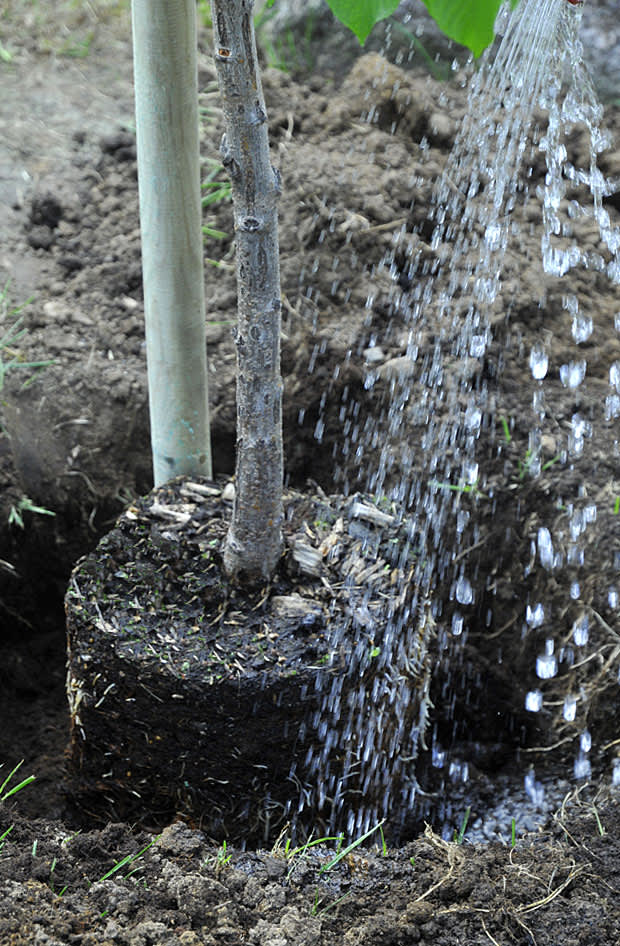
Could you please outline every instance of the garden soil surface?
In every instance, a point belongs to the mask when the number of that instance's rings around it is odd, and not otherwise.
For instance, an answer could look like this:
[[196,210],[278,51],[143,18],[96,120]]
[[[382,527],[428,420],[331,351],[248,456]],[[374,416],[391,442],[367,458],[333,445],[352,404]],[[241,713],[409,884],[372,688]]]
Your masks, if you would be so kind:
[[[15,3],[1,15],[0,261],[6,329],[21,307],[23,335],[3,338],[1,355],[5,366],[0,446],[1,718],[0,754],[4,776],[25,759],[4,792],[32,773],[37,779],[2,803],[0,830],[0,946],[87,944],[194,946],[219,943],[282,946],[319,943],[538,946],[620,944],[620,797],[611,779],[618,748],[618,607],[612,591],[620,587],[618,422],[611,383],[620,364],[620,293],[600,272],[578,270],[558,282],[544,276],[540,266],[540,209],[534,193],[544,178],[544,160],[535,152],[521,181],[531,196],[520,212],[521,244],[509,250],[492,318],[494,342],[481,370],[495,398],[478,450],[480,495],[460,495],[460,508],[480,524],[467,558],[477,582],[477,605],[463,612],[468,649],[438,634],[436,704],[450,703],[452,713],[437,712],[434,747],[470,764],[473,795],[459,794],[459,815],[439,803],[429,808],[429,826],[399,848],[373,835],[364,847],[287,845],[286,830],[262,852],[217,843],[183,810],[166,823],[146,809],[131,824],[102,821],[102,808],[76,808],[66,788],[69,717],[65,691],[64,593],[77,559],[92,552],[123,509],[151,488],[131,59],[128,16],[114,3],[64,5],[44,14]],[[367,491],[374,456],[349,457],[343,432],[361,415],[382,419],[404,372],[409,329],[398,303],[411,289],[407,266],[412,253],[432,262],[450,250],[431,246],[428,218],[432,182],[444,165],[467,105],[460,82],[443,83],[370,54],[356,60],[343,80],[264,70],[274,162],[282,169],[281,224],[285,451],[289,487],[327,493]],[[215,475],[221,484],[233,474],[235,356],[232,335],[236,299],[230,203],[205,205],[209,374]],[[451,841],[467,803],[474,819],[493,806],[501,779],[511,778],[513,800],[531,763],[548,786],[567,785],[566,797],[539,830],[483,844]],[[199,74],[204,175],[224,182],[218,167],[222,125],[208,30],[200,32]],[[548,347],[542,472],[530,477],[527,467],[535,390],[527,359],[535,343]],[[413,462],[424,431],[414,412],[407,444],[388,444],[387,492]],[[538,680],[534,666],[549,636],[562,643],[560,682]],[[567,566],[553,570],[536,566],[534,539],[547,524]],[[572,781],[573,763],[584,728],[592,733],[591,780]],[[554,624],[522,634],[526,605],[544,601]],[[571,293],[594,328],[578,347],[571,331]],[[587,381],[570,391],[561,382],[560,367],[586,359]],[[574,165],[589,166],[587,136],[578,126],[567,144]],[[581,244],[606,256],[590,219],[573,220]],[[590,657],[570,646],[573,625],[588,613]],[[579,693],[578,721],[572,728],[562,714],[567,687]],[[525,694],[545,688],[546,714],[524,713]],[[604,175],[620,179],[620,150],[599,156]],[[433,311],[417,339],[422,353],[434,349]],[[604,124],[620,139],[620,108],[609,105]],[[604,201],[613,225],[620,225],[620,199],[612,194]],[[463,669],[460,682],[450,682],[447,666],[454,659]],[[575,442],[575,413],[584,421],[583,450]],[[431,788],[449,792],[447,765]],[[578,531],[585,561],[570,557]],[[407,242],[393,237],[402,230],[419,234]]]

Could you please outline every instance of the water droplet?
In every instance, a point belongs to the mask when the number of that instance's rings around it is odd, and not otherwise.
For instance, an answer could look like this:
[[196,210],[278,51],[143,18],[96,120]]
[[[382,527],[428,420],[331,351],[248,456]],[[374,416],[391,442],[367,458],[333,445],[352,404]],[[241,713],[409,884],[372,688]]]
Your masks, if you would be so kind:
[[576,779],[589,778],[591,774],[591,764],[587,756],[580,752],[574,763],[574,776]]
[[469,350],[472,357],[478,358],[482,357],[485,353],[487,345],[487,339],[485,335],[473,335],[470,342]]
[[493,251],[499,248],[501,241],[502,229],[499,224],[488,225],[485,231],[484,238],[486,244],[489,250]]
[[525,699],[525,709],[535,713],[541,710],[543,703],[543,693],[539,690],[532,690],[527,693]]
[[546,376],[548,369],[548,357],[543,345],[535,345],[532,349],[530,355],[529,364],[532,375],[536,380],[541,380]]
[[531,628],[539,628],[544,622],[544,608],[542,603],[538,603],[532,608],[529,604],[526,609],[526,621]]
[[536,674],[541,679],[552,679],[557,673],[557,658],[552,654],[545,654],[537,657],[536,664]]
[[587,615],[583,615],[573,623],[572,631],[574,643],[578,646],[584,646],[588,643],[589,635],[589,620]]
[[615,388],[618,393],[620,393],[620,361],[615,361],[611,366],[609,370],[609,383]]
[[467,762],[463,762],[451,761],[449,767],[449,775],[452,780],[459,781],[464,783],[468,781],[469,773]]
[[568,438],[568,446],[569,452],[573,455],[580,455],[583,451],[585,438],[591,436],[592,432],[592,427],[591,423],[583,418],[581,414],[575,412],[571,419],[571,427]]
[[554,551],[550,532],[545,526],[538,529],[537,540],[538,550],[541,563],[545,569],[550,570],[553,568],[554,560]]
[[562,300],[562,305],[563,309],[567,310],[571,315],[575,316],[578,314],[579,306],[579,300],[575,294],[571,294],[563,297]]
[[618,590],[613,586],[609,588],[608,595],[608,604],[610,609],[614,610],[618,608],[619,598]]
[[441,768],[445,765],[446,759],[446,752],[440,746],[434,745],[432,749],[432,765],[437,768]]
[[457,601],[461,604],[468,605],[472,603],[474,599],[473,590],[471,584],[464,576],[460,576],[457,582],[455,592]]
[[580,735],[580,748],[583,753],[589,753],[591,749],[592,745],[592,738],[590,733],[587,729]]
[[563,711],[563,716],[566,721],[570,722],[574,721],[576,717],[577,699],[571,695],[567,695],[564,702]]
[[570,595],[573,600],[577,600],[580,595],[580,586],[578,581],[572,581],[570,588]]
[[581,384],[585,377],[587,365],[585,359],[578,362],[571,362],[567,364],[563,364],[560,368],[560,379],[563,385],[572,389],[577,387]]
[[385,354],[381,348],[372,344],[371,346],[365,349],[362,353],[367,364],[377,364],[385,360]]
[[482,421],[482,413],[480,409],[470,404],[467,409],[465,415],[465,428],[469,431],[475,431],[479,429]]
[[463,475],[467,485],[473,485],[478,481],[479,468],[478,464],[473,461],[467,460],[463,465]]
[[573,514],[569,520],[569,527],[571,538],[575,541],[586,528],[585,518],[582,510],[578,509]]
[[536,781],[534,771],[532,770],[525,775],[524,782],[525,791],[532,803],[538,806],[542,806],[544,799],[544,787],[540,782]]
[[593,329],[593,321],[591,317],[582,315],[578,315],[573,319],[572,326],[572,333],[574,339],[577,344],[581,344],[588,340],[592,333]]
[[462,534],[467,525],[469,521],[470,517],[469,511],[460,509],[458,512],[456,526],[458,534]]
[[464,621],[463,617],[459,612],[454,612],[452,619],[452,634],[455,636],[460,636],[462,632],[463,628]]
[[620,332],[620,312],[615,314],[614,318],[614,322],[615,328],[617,332]]
[[567,564],[578,567],[584,565],[584,552],[582,547],[577,543],[571,543],[567,552]]
[[608,421],[620,416],[620,396],[616,395],[611,395],[605,399],[605,419]]

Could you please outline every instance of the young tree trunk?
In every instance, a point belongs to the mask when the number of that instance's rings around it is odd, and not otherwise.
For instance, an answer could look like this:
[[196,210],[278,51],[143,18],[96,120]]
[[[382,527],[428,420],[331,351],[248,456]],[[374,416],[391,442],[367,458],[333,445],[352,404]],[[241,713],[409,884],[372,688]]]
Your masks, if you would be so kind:
[[281,405],[280,346],[281,313],[277,221],[279,175],[270,164],[267,119],[258,67],[253,22],[253,0],[211,0],[216,63],[227,130],[222,142],[222,160],[231,177],[235,226],[238,294],[238,323],[236,333],[237,365],[237,436],[236,491],[232,520],[225,548],[224,562],[227,573],[253,581],[269,578],[281,553],[283,462]]
[[132,0],[137,142],[144,295],[151,437],[155,486],[181,474],[211,476],[206,357],[203,252],[200,185],[195,0]]

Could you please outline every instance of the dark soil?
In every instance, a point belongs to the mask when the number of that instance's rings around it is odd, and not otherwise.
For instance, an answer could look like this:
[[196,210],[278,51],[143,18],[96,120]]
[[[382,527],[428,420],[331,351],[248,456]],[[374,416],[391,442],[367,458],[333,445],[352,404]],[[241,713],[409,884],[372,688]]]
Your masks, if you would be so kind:
[[[6,524],[0,532],[2,773],[26,760],[13,781],[33,772],[37,780],[3,805],[0,846],[0,944],[102,944],[371,944],[620,944],[620,805],[610,772],[618,747],[618,619],[608,591],[618,584],[618,418],[603,419],[611,366],[620,360],[620,337],[615,330],[620,294],[595,272],[578,272],[555,284],[539,270],[539,213],[531,202],[522,213],[533,238],[508,255],[485,377],[494,383],[495,412],[511,425],[510,443],[499,425],[487,425],[480,449],[482,497],[461,496],[461,507],[475,516],[480,531],[468,558],[480,592],[476,608],[465,610],[466,650],[438,631],[434,679],[433,749],[470,764],[472,793],[447,802],[448,775],[428,762],[429,788],[438,792],[424,813],[435,827],[399,849],[375,836],[330,867],[337,848],[287,849],[287,826],[266,854],[214,843],[214,825],[194,820],[185,802],[177,814],[170,802],[158,810],[136,802],[129,824],[103,823],[102,791],[76,799],[68,793],[69,712],[65,692],[65,635],[62,601],[73,566],[111,527],[120,511],[151,487],[128,18],[109,2],[79,11],[65,4],[37,18],[15,5],[3,13],[1,41],[13,61],[3,62],[0,113],[0,279],[10,279],[8,310],[34,297],[22,312],[26,334],[1,355],[26,362],[54,359],[25,389],[16,369],[4,379],[0,449],[0,522],[26,497],[56,516],[23,512],[24,528]],[[360,413],[380,421],[403,365],[407,327],[396,313],[394,281],[380,264],[400,226],[417,227],[424,242],[432,180],[443,167],[465,107],[464,90],[387,64],[374,55],[360,59],[340,88],[324,76],[299,79],[268,69],[264,79],[273,151],[286,181],[280,210],[284,314],[283,360],[287,473],[290,487],[367,492],[371,457],[355,461],[342,452],[342,428]],[[458,828],[465,804],[477,815],[493,805],[501,778],[511,779],[515,799],[530,761],[555,780],[570,778],[580,734],[587,727],[594,737],[592,782],[578,788],[546,829],[507,844],[455,844],[438,836]],[[236,312],[230,206],[207,206],[204,222],[229,235],[207,242],[207,303],[213,450],[218,478],[232,474],[234,443],[234,350],[230,329]],[[544,460],[563,453],[575,411],[595,424],[582,456],[553,464],[534,479],[524,475],[534,384],[528,368],[529,350],[543,337],[549,346]],[[569,651],[572,625],[585,610],[590,617],[590,660],[565,662],[557,681],[545,681],[545,713],[524,714],[525,693],[539,685],[534,664],[550,634]],[[553,523],[555,546],[567,556],[572,539],[568,519],[595,502],[598,519],[583,529],[584,561],[553,573],[527,562],[539,527]],[[201,37],[200,76],[204,157],[217,162],[221,123],[207,31]],[[424,425],[413,415],[406,443],[394,443],[386,489],[414,462]],[[562,298],[573,291],[594,324],[592,336],[578,351]],[[587,357],[588,380],[568,397],[558,369],[578,356]],[[526,604],[549,606],[551,623],[522,637]],[[572,727],[562,717],[564,695],[578,693],[581,716]],[[569,145],[573,162],[587,164],[586,140],[578,128]],[[408,291],[405,250],[395,248],[398,291]],[[371,385],[366,351],[373,344],[384,353]],[[620,151],[601,157],[605,175],[620,176]],[[620,110],[609,106],[605,123],[619,138]],[[586,220],[579,221],[580,238],[594,246],[598,238]],[[620,218],[617,193],[605,202],[616,227]],[[434,345],[432,316],[420,349]],[[541,181],[545,169],[536,157],[531,179]],[[320,639],[319,626],[310,628],[304,648]],[[569,592],[576,580],[582,589],[578,605]],[[447,671],[458,657],[459,675]]]
[[268,852],[246,853],[210,844],[201,832],[177,821],[155,838],[118,823],[80,835],[58,822],[19,819],[11,835],[10,857],[5,850],[0,866],[4,903],[0,920],[2,941],[13,946],[37,942],[60,943],[189,946],[291,944],[427,944],[431,946],[482,946],[487,943],[595,946],[620,943],[618,850],[620,833],[617,805],[599,798],[596,808],[579,800],[567,806],[549,832],[511,847],[494,844],[476,847],[443,841],[429,830],[416,841],[396,850],[352,850],[331,868],[337,850],[333,847],[285,851],[281,845]]

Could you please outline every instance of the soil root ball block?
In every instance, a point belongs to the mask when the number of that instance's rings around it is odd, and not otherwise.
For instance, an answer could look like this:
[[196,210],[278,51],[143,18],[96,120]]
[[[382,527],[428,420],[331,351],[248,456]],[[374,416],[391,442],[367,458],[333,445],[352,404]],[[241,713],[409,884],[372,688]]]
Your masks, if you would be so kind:
[[[95,551],[76,565],[66,599],[68,638],[68,695],[71,719],[71,794],[86,811],[103,809],[108,818],[165,820],[179,812],[191,818],[212,836],[259,842],[272,841],[298,811],[300,792],[312,799],[318,776],[307,769],[319,714],[319,674],[360,682],[360,672],[351,677],[354,645],[366,654],[369,631],[351,619],[356,587],[338,590],[330,560],[339,570],[356,568],[365,577],[359,588],[369,614],[377,601],[389,601],[389,575],[382,557],[382,542],[389,548],[389,530],[398,524],[372,507],[364,518],[364,504],[353,510],[351,500],[309,499],[293,492],[285,497],[287,551],[270,586],[249,592],[225,582],[220,553],[230,517],[230,505],[212,482],[179,480],[160,488],[127,509]],[[426,695],[428,662],[421,661],[422,689]],[[346,737],[350,755],[358,737],[354,731]],[[309,823],[321,813],[309,810]],[[352,794],[360,790],[351,777]]]
[[[287,825],[292,837],[302,839],[312,832],[358,834],[385,816],[392,838],[412,836],[424,815],[425,799],[445,797],[445,773],[468,762],[490,775],[522,746],[547,760],[551,753],[573,765],[587,697],[587,731],[599,740],[577,763],[594,765],[617,735],[617,640],[607,612],[595,606],[586,629],[583,603],[597,600],[597,588],[583,581],[581,610],[568,613],[571,640],[586,633],[597,659],[577,660],[550,679],[531,678],[548,628],[522,635],[517,621],[525,600],[547,602],[552,590],[558,608],[570,598],[565,586],[540,568],[530,579],[521,602],[515,602],[512,550],[498,560],[499,537],[510,520],[506,502],[480,516],[481,542],[468,558],[468,571],[481,577],[472,606],[450,601],[449,590],[437,583],[430,604],[409,579],[416,550],[415,524],[393,504],[360,497],[306,496],[292,491],[285,495],[284,554],[269,586],[251,590],[225,579],[220,558],[230,518],[230,495],[208,480],[178,480],[148,495],[125,510],[111,533],[74,570],[66,600],[68,636],[68,693],[71,720],[70,793],[88,816],[163,824],[179,813],[199,824],[213,837],[263,844],[273,843]],[[526,711],[526,692],[537,687],[553,713]],[[563,714],[569,694],[580,694],[573,722]],[[601,548],[610,548],[613,532],[606,524],[595,538]],[[487,575],[495,575],[492,601],[483,594]],[[523,561],[521,546],[513,561]],[[493,627],[486,624],[492,606]]]

